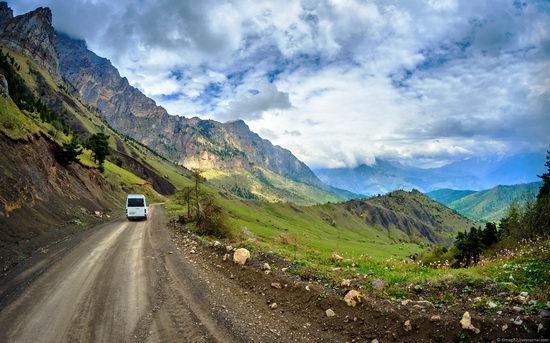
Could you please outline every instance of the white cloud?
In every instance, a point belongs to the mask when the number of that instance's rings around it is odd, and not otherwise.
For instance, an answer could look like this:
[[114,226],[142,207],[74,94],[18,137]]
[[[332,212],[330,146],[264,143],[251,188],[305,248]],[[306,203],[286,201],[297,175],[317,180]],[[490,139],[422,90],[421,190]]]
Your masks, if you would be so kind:
[[[173,113],[225,120],[244,118],[254,130],[291,151],[312,166],[351,166],[374,161],[374,156],[387,156],[412,164],[438,164],[465,156],[510,153],[543,148],[550,144],[549,58],[550,52],[550,3],[543,1],[506,1],[432,0],[408,2],[343,0],[263,1],[185,1],[167,0],[134,2],[129,0],[114,2],[105,0],[79,1],[46,0],[39,3],[53,7],[55,27],[87,41],[92,50],[111,59],[130,81]],[[10,1],[18,13],[37,7],[38,2],[30,0]]]

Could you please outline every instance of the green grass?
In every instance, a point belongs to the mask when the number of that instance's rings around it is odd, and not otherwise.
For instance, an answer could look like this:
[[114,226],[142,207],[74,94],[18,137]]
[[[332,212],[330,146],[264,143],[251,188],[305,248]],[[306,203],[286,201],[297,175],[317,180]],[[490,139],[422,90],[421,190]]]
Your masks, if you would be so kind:
[[254,174],[246,170],[232,171],[210,170],[204,172],[203,175],[213,186],[238,194],[245,197],[262,200],[270,202],[292,202],[299,205],[311,205],[321,203],[343,201],[343,197],[336,195],[306,184],[288,179],[268,170],[261,168],[256,168]]
[[25,140],[32,134],[38,132],[38,129],[31,119],[30,119],[18,109],[14,102],[10,98],[6,99],[0,96],[0,130],[7,136],[14,140],[21,139]]

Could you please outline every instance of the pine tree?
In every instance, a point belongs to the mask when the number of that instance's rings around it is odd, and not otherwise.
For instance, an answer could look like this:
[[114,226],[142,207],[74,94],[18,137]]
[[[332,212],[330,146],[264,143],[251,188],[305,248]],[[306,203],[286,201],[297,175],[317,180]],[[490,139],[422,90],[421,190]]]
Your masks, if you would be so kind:
[[498,241],[498,234],[497,227],[495,223],[489,222],[490,223],[486,223],[485,229],[483,230],[482,235],[482,242],[485,247],[489,247],[494,244]]
[[103,133],[97,133],[90,136],[86,142],[85,142],[84,146],[92,151],[92,155],[94,162],[98,163],[98,168],[102,173],[104,170],[104,162],[106,157],[109,153],[109,145],[108,140],[110,136]]
[[78,157],[82,152],[82,148],[78,136],[73,135],[69,141],[62,144],[62,146],[57,148],[55,152],[55,157],[58,162],[62,165],[66,166],[73,162],[78,161]]

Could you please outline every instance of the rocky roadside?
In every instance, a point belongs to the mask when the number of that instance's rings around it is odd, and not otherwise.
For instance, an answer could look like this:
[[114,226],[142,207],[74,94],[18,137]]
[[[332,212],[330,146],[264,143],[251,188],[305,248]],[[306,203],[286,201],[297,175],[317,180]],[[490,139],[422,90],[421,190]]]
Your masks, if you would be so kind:
[[217,241],[208,241],[173,222],[169,226],[172,240],[177,248],[177,252],[189,258],[219,283],[229,286],[223,290],[229,292],[250,311],[256,311],[257,323],[248,323],[250,328],[260,329],[272,333],[271,341],[274,337],[281,337],[288,341],[335,341],[360,342],[389,342],[398,341],[407,342],[492,341],[498,338],[542,338],[548,331],[548,319],[543,311],[540,315],[530,315],[510,309],[494,314],[481,313],[465,303],[447,307],[437,307],[427,301],[400,300],[396,301],[387,300],[360,289],[354,289],[351,280],[342,280],[340,287],[325,287],[315,280],[301,279],[291,272],[296,266],[292,262],[275,255],[261,251],[229,246]]

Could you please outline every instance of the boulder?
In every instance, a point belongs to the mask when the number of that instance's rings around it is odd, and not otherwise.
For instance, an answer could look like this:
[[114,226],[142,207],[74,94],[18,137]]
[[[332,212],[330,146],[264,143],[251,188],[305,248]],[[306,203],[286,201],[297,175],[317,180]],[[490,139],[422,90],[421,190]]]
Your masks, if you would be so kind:
[[384,287],[384,281],[380,279],[376,279],[372,281],[372,285],[373,289],[378,290],[382,290]]
[[277,282],[273,282],[272,284],[271,282],[271,287],[273,288],[280,289],[282,288],[281,284]]
[[528,302],[528,297],[523,295],[524,294],[521,294],[517,296],[512,299],[517,303],[522,304],[527,304]]
[[261,269],[264,270],[271,270],[271,268],[269,264],[267,263],[265,263],[263,264]]
[[351,280],[349,279],[343,279],[340,284],[341,287],[350,287],[351,283]]
[[351,290],[344,296],[344,300],[348,306],[355,307],[357,302],[360,302],[361,293],[356,290]]
[[432,317],[431,315],[430,321],[432,322],[436,322],[441,320],[441,316],[437,315],[433,315]]
[[325,312],[327,317],[333,317],[335,316],[335,312],[331,309],[327,309]]
[[331,260],[334,262],[338,262],[343,260],[344,258],[341,256],[335,253],[333,253],[331,257]]
[[276,304],[275,302],[271,304],[270,307],[272,309],[277,309],[278,307],[277,302]]
[[233,257],[233,261],[238,264],[242,265],[246,264],[247,260],[250,258],[250,253],[247,249],[243,248],[238,248],[240,249],[235,250]]
[[227,245],[225,248],[227,252],[229,252],[233,251],[233,247],[231,245]]
[[407,331],[407,332],[412,330],[412,325],[410,321],[411,320],[407,320],[407,322],[406,320],[403,326],[404,330]]
[[471,317],[469,313],[470,312],[465,312],[460,322],[462,329],[469,330],[470,330],[476,333],[477,335],[480,331],[480,330],[472,325],[471,321]]

